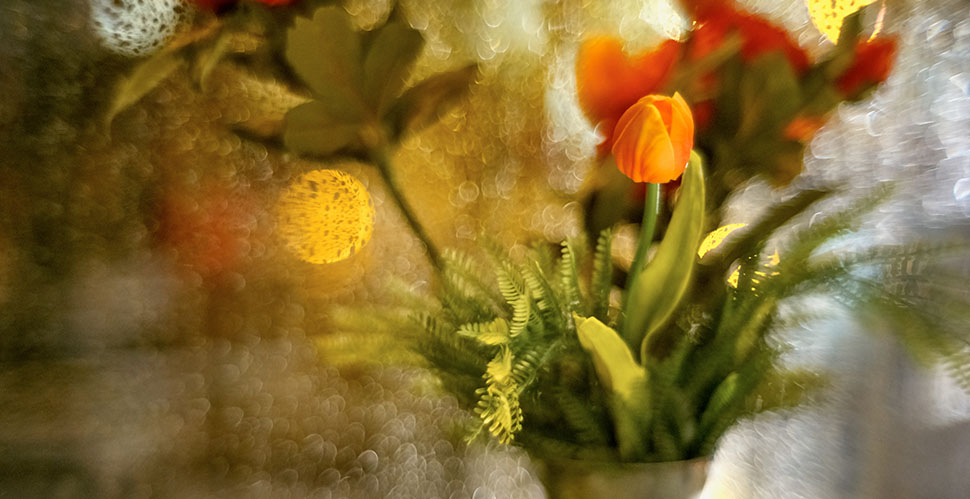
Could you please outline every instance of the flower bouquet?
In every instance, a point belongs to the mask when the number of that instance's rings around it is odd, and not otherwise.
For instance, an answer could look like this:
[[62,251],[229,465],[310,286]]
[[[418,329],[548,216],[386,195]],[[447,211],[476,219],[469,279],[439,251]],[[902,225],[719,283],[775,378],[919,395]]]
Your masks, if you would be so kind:
[[[395,345],[410,344],[413,360],[436,371],[443,387],[479,417],[471,436],[488,434],[502,442],[517,444],[544,463],[549,492],[564,497],[618,496],[649,486],[661,497],[688,495],[724,433],[740,420],[760,412],[797,405],[824,382],[817,372],[786,370],[779,360],[786,349],[768,334],[813,312],[797,306],[783,314],[781,304],[803,295],[827,294],[858,310],[876,310],[905,324],[912,349],[958,364],[961,339],[915,305],[920,297],[892,291],[889,270],[897,262],[942,250],[928,247],[874,247],[863,253],[832,251],[841,237],[853,230],[864,215],[892,195],[887,184],[847,203],[834,214],[806,226],[792,222],[812,207],[840,193],[833,188],[790,189],[785,200],[768,207],[754,224],[724,224],[719,218],[731,193],[754,178],[784,187],[799,175],[805,144],[838,103],[862,99],[889,75],[896,41],[887,35],[863,35],[861,13],[848,16],[830,51],[814,63],[783,29],[726,1],[693,2],[694,30],[683,40],[669,41],[637,57],[627,57],[618,39],[594,38],[581,45],[577,59],[578,98],[586,114],[604,136],[599,151],[604,165],[593,173],[586,194],[586,223],[594,244],[568,240],[557,249],[541,241],[516,258],[498,244],[482,241],[480,254],[444,251],[433,300],[405,299],[403,307],[343,310],[341,328],[366,334],[378,349],[351,356],[390,355]],[[617,265],[612,242],[616,223],[642,216],[631,263]],[[664,471],[648,485],[622,478],[631,463],[684,462],[684,469]],[[338,345],[362,345],[326,338],[319,344],[326,350]],[[387,344],[374,340],[384,332],[391,338]],[[773,246],[784,232],[784,248]]]
[[[224,15],[221,24],[198,39],[150,58],[126,80],[108,119],[149,90],[167,70],[188,61],[201,86],[215,61],[230,57],[286,85],[301,98],[275,127],[235,130],[243,138],[314,161],[350,158],[373,165],[413,233],[423,242],[434,269],[433,297],[403,293],[398,306],[353,307],[335,311],[342,334],[326,335],[318,344],[331,362],[345,353],[350,361],[402,361],[432,369],[443,388],[477,416],[468,434],[520,445],[547,465],[550,491],[595,494],[573,479],[593,468],[622,469],[621,463],[688,462],[701,469],[726,431],[742,419],[764,411],[798,404],[823,381],[818,373],[786,370],[780,361],[786,347],[771,339],[770,332],[813,312],[802,307],[781,307],[795,298],[818,293],[832,295],[858,310],[873,310],[904,323],[908,345],[926,358],[960,363],[963,339],[936,320],[923,297],[895,284],[894,264],[943,250],[938,247],[874,247],[862,252],[836,251],[840,238],[855,229],[864,215],[892,195],[892,186],[879,187],[812,224],[798,223],[806,210],[841,193],[827,186],[787,190],[783,201],[767,206],[756,221],[746,225],[720,219],[732,193],[756,178],[783,188],[800,174],[805,144],[838,103],[862,99],[889,75],[895,40],[881,33],[864,34],[862,12],[820,17],[820,28],[837,43],[816,61],[800,48],[784,29],[725,0],[693,2],[685,8],[694,28],[680,40],[669,40],[635,58],[625,55],[620,41],[604,37],[587,40],[577,49],[577,100],[603,138],[598,152],[603,164],[591,174],[584,195],[587,238],[554,245],[539,240],[526,251],[513,251],[482,237],[473,252],[438,251],[406,199],[390,160],[393,149],[410,135],[435,122],[474,82],[478,68],[473,64],[415,81],[408,74],[425,41],[396,8],[385,22],[364,30],[354,26],[345,10],[313,2],[209,2],[197,2]],[[307,262],[331,262],[350,255],[368,240],[373,209],[354,178],[333,169],[302,177],[282,216],[310,218],[327,228],[321,238],[301,232],[280,232]],[[640,221],[633,253],[624,260],[614,248],[614,227],[631,219]],[[352,208],[313,213],[316,201],[348,200]],[[240,34],[269,40],[255,49],[231,49]],[[939,301],[936,312],[949,314],[955,304]],[[693,475],[673,474],[673,482],[693,480]],[[928,272],[904,279],[930,279]],[[828,2],[809,2],[822,11]]]

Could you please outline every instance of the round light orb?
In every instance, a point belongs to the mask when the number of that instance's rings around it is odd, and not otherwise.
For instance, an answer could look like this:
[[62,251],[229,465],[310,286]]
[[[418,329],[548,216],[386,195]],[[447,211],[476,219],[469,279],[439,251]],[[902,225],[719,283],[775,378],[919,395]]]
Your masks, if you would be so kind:
[[370,240],[374,223],[374,209],[367,188],[352,175],[338,170],[324,169],[306,173],[290,186],[280,199],[278,207],[279,221],[279,231],[288,248],[305,261],[316,264],[332,263],[347,259],[353,255]]

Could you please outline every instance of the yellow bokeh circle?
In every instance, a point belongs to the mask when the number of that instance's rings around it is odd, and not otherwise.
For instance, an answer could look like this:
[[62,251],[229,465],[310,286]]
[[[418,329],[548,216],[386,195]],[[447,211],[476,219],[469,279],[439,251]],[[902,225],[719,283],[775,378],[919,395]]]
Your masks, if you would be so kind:
[[280,234],[287,246],[305,261],[316,264],[337,262],[351,257],[370,240],[374,223],[374,210],[367,188],[352,175],[338,170],[324,169],[306,173],[290,186],[280,199],[278,207]]
[[844,19],[857,11],[861,8],[872,3],[877,0],[808,0],[807,3],[811,19],[820,32],[824,34],[828,39],[834,43],[838,41],[839,36]]

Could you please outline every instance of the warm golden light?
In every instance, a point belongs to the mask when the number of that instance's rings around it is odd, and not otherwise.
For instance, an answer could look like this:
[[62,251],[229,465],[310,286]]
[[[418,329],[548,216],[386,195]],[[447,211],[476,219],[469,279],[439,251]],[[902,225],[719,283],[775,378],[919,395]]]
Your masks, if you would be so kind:
[[305,261],[316,264],[337,262],[348,258],[369,241],[373,229],[374,211],[367,188],[352,175],[336,170],[316,170],[303,175],[283,194],[278,205],[279,231],[287,246]]
[[808,0],[808,6],[810,15],[813,23],[828,39],[834,43],[838,41],[839,36],[844,19],[865,6],[875,2],[875,0]]
[[729,234],[736,230],[746,226],[746,223],[736,223],[723,226],[710,232],[704,239],[700,245],[698,251],[698,257],[703,258],[705,254],[718,247]]

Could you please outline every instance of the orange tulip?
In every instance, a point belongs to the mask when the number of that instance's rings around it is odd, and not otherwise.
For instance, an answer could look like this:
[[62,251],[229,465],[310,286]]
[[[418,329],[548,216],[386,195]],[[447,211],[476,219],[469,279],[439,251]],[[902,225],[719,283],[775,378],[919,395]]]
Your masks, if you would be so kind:
[[650,95],[642,98],[627,110],[619,120],[614,131],[615,139],[612,150],[618,167],[622,172],[636,182],[665,183],[678,178],[686,168],[693,145],[694,125],[690,109],[678,92],[673,97]]

